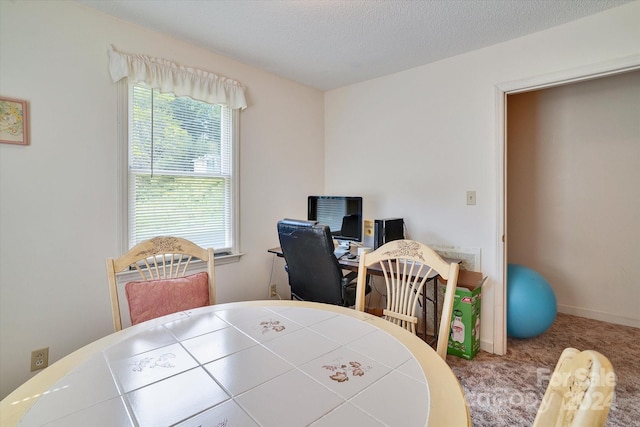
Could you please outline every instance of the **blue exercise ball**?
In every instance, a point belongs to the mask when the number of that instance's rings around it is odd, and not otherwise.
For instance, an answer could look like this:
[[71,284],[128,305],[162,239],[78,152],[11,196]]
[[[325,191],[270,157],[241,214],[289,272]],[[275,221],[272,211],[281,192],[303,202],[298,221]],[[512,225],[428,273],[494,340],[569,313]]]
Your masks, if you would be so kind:
[[554,292],[544,277],[532,269],[516,264],[508,264],[507,275],[507,335],[516,338],[529,338],[537,336],[546,331],[554,322],[557,312],[557,302]]

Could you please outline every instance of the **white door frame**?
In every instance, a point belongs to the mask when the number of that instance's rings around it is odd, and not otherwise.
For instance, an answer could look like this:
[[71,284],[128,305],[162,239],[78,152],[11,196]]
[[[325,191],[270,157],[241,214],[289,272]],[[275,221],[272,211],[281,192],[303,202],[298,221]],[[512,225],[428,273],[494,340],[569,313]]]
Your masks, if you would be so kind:
[[495,289],[495,299],[494,336],[493,341],[495,354],[502,355],[506,354],[507,346],[506,321],[506,279],[507,257],[507,217],[506,213],[507,203],[506,197],[507,185],[506,177],[507,167],[506,99],[507,95],[554,87],[622,73],[640,69],[640,55],[634,55],[620,58],[601,63],[593,64],[587,66],[515,81],[501,83],[496,85],[496,147],[498,171],[497,180],[497,220],[496,253],[498,278]]

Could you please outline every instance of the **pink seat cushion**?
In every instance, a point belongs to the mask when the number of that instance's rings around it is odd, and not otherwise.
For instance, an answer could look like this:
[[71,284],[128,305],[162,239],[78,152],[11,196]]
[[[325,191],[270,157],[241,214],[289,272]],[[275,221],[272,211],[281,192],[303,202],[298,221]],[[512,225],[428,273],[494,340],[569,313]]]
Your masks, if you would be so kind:
[[207,271],[180,278],[128,282],[125,286],[126,295],[128,300],[132,325],[148,320],[181,311],[209,305],[209,296],[208,275]]

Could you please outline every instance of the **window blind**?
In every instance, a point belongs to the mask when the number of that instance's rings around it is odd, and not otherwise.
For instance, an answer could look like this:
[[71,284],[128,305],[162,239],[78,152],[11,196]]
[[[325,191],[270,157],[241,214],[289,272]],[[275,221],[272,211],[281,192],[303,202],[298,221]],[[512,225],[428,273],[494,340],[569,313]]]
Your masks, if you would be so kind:
[[141,83],[130,85],[129,174],[129,243],[130,247],[144,240],[161,235],[184,237],[203,247],[212,247],[218,252],[232,250],[232,185],[233,163],[231,110],[226,107],[160,92]]

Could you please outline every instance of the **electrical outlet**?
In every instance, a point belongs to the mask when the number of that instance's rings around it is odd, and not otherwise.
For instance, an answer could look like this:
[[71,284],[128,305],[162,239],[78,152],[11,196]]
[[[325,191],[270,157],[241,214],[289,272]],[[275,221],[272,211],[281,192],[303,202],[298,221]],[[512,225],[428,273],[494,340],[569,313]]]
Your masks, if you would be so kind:
[[49,347],[33,351],[32,350],[31,357],[31,371],[36,371],[48,367],[48,359]]
[[272,298],[277,297],[277,289],[276,284],[271,284],[269,288],[269,293],[270,291],[269,297]]

